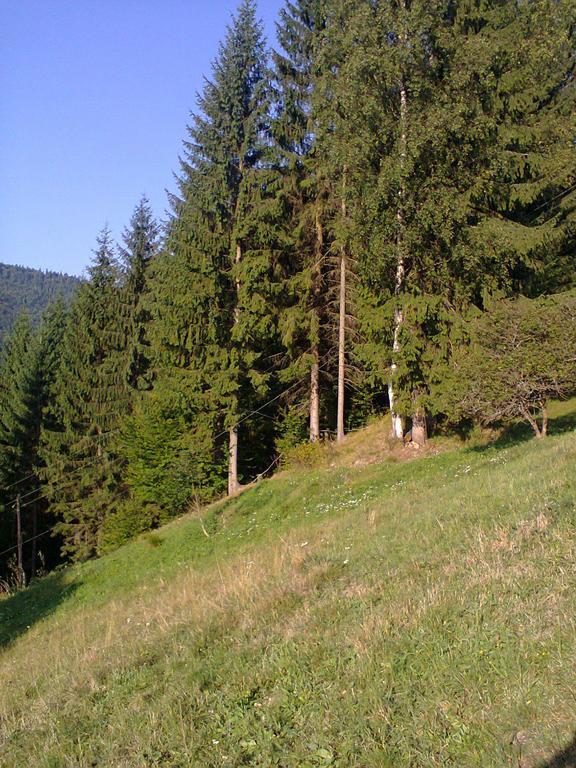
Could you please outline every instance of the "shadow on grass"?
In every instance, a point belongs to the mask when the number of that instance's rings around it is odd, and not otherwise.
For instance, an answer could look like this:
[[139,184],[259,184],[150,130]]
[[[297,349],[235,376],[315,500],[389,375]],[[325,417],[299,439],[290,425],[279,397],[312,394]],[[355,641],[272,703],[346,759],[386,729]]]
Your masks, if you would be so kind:
[[36,623],[49,615],[77,589],[77,584],[64,583],[64,574],[60,572],[54,572],[48,576],[33,583],[27,588],[15,593],[9,597],[0,601],[0,648],[7,646],[24,633]]
[[576,732],[571,742],[564,748],[545,761],[537,764],[536,768],[576,768]]
[[[494,448],[507,448],[535,439],[534,432],[527,423],[517,422],[503,429],[500,435],[496,440],[485,445],[472,447],[470,450],[481,453]],[[576,410],[557,416],[549,417],[548,434],[552,436],[566,433],[576,429]]]

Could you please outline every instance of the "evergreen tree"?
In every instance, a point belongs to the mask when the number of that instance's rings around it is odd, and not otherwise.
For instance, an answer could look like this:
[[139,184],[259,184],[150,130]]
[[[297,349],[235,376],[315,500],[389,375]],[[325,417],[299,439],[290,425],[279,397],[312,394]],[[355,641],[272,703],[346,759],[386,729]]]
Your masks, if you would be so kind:
[[76,559],[84,559],[99,551],[101,530],[107,514],[111,514],[118,503],[121,461],[115,450],[114,439],[121,418],[127,412],[128,398],[125,374],[126,336],[119,283],[120,276],[109,231],[105,228],[98,237],[93,263],[89,269],[89,280],[81,287],[71,308],[63,340],[61,362],[48,424],[43,432],[41,455],[46,466],[44,472],[45,490],[50,499],[51,511],[59,521],[55,529],[64,537],[64,552]]
[[[529,182],[521,192],[522,173],[509,171],[511,164],[518,169],[520,156],[527,147],[518,137],[533,135],[530,145],[537,152],[538,136],[547,135],[547,149],[558,161],[564,151],[559,137],[568,127],[562,113],[568,112],[570,56],[565,45],[571,29],[564,12],[545,4],[517,4],[507,0],[494,4],[402,1],[391,3],[361,3],[341,36],[348,49],[341,77],[349,115],[364,146],[354,189],[359,253],[363,253],[363,285],[368,330],[378,335],[376,348],[367,343],[364,352],[389,379],[389,397],[395,436],[403,434],[402,416],[411,415],[418,439],[426,439],[424,410],[429,396],[431,364],[446,355],[448,332],[455,315],[471,302],[481,303],[483,294],[498,289],[519,290],[519,276],[543,242],[533,231],[522,234],[516,222],[495,205],[506,187],[513,188],[518,197],[537,190]],[[544,52],[551,77],[544,82],[535,76],[536,61]],[[544,5],[554,19],[554,31],[541,32]],[[558,218],[547,231],[557,230]],[[551,120],[552,113],[560,117],[558,124]],[[503,236],[514,230],[514,238]]]
[[150,263],[159,248],[159,227],[155,221],[147,198],[143,196],[132,214],[129,226],[123,233],[123,245],[120,250],[124,274],[124,298],[126,308],[128,331],[126,376],[129,386],[136,390],[150,389],[151,384],[151,363],[147,330],[151,319],[148,297],[149,289],[148,284]]
[[179,197],[173,199],[174,216],[169,225],[167,252],[155,265],[154,298],[156,319],[155,340],[159,364],[182,368],[191,388],[185,395],[192,399],[202,396],[208,420],[216,411],[224,413],[224,423],[229,432],[229,492],[238,488],[238,434],[236,423],[257,398],[266,392],[267,379],[260,362],[269,338],[273,335],[271,287],[274,258],[270,248],[267,215],[272,196],[268,189],[267,137],[268,101],[263,35],[252,0],[246,0],[240,6],[213,65],[212,79],[207,82],[198,102],[200,110],[191,124],[179,184]]
[[321,403],[320,392],[321,370],[325,355],[330,351],[326,332],[327,318],[326,286],[328,278],[326,216],[326,178],[320,158],[316,152],[317,118],[313,105],[313,96],[320,73],[318,56],[327,19],[328,3],[324,0],[288,0],[280,13],[277,34],[280,50],[273,52],[275,100],[274,139],[278,154],[277,162],[281,178],[279,193],[282,213],[275,225],[284,232],[282,247],[285,261],[280,329],[282,341],[287,353],[287,365],[283,375],[284,380],[293,382],[302,379],[306,370],[310,372],[309,397],[309,436],[312,441],[319,440]]
[[478,14],[462,4],[468,12],[454,21],[469,28],[472,16],[474,24],[476,44],[468,49],[468,59],[474,57],[477,74],[486,78],[485,95],[488,101],[486,109],[493,122],[492,140],[485,172],[476,178],[470,193],[473,226],[470,238],[470,248],[483,254],[484,265],[492,278],[486,288],[507,293],[554,291],[567,285],[563,276],[552,277],[559,263],[573,264],[576,202],[576,154],[574,142],[574,111],[576,106],[574,38],[576,27],[576,9],[570,0],[541,0],[534,3],[521,4],[507,2]]
[[[358,137],[354,114],[350,112],[349,85],[344,76],[346,72],[347,42],[345,33],[357,7],[353,0],[325,3],[326,23],[316,51],[316,83],[312,95],[312,111],[315,117],[315,137],[314,160],[317,167],[316,174],[323,192],[328,250],[326,269],[329,290],[326,295],[327,338],[336,354],[337,364],[336,441],[342,441],[345,433],[347,384],[357,387],[361,378],[353,349],[354,330],[357,301],[357,261],[355,253],[354,222],[355,216],[352,210],[355,205],[354,185],[364,182],[362,162],[364,154],[364,148]],[[329,355],[326,362],[331,369],[333,356]]]
[[[21,479],[31,477],[14,490],[10,487],[2,491],[2,512],[1,527],[3,550],[17,544],[17,536],[14,499],[17,493],[25,495],[33,488],[34,475],[32,471],[35,430],[35,391],[37,384],[33,368],[30,364],[30,349],[32,336],[29,319],[26,315],[21,315],[17,320],[5,344],[0,371],[0,481],[1,487],[12,486]],[[21,585],[24,580],[24,574],[19,563],[15,578]],[[30,528],[26,525],[24,529],[28,534]]]
[[2,449],[2,463],[0,467],[0,485],[12,484],[19,478],[22,465],[31,444],[31,428],[33,424],[33,416],[27,407],[31,385],[31,372],[29,364],[29,354],[32,336],[30,322],[27,315],[21,314],[17,320],[3,350],[2,361],[2,376],[0,380],[0,390],[2,397],[0,409],[0,422]]
[[[15,544],[13,520],[16,495],[22,498],[21,510],[22,536],[24,540],[33,539],[24,554],[24,568],[33,577],[37,566],[37,536],[39,528],[47,526],[46,503],[39,492],[41,464],[38,454],[41,428],[46,421],[51,391],[57,371],[66,309],[62,300],[58,300],[45,311],[40,327],[33,331],[26,315],[20,317],[5,345],[0,374],[0,468],[0,499],[4,509],[2,519],[3,541],[6,545]],[[53,557],[49,543],[45,539],[41,542],[44,553]],[[54,559],[44,557],[45,562],[53,563]]]

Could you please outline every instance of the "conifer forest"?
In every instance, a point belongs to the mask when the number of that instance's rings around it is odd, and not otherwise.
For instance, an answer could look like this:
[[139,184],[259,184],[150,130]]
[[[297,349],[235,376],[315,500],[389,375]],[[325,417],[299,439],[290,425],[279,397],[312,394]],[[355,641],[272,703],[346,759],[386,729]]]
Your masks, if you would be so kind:
[[15,320],[22,311],[26,312],[34,324],[38,323],[46,307],[60,297],[66,300],[71,299],[78,284],[78,278],[56,272],[44,271],[0,263],[0,347],[5,336],[12,326]]
[[0,579],[25,582],[63,562],[84,560],[108,552],[134,536],[268,475],[296,451],[313,453],[316,444],[338,441],[377,415],[388,414],[392,438],[423,446],[430,435],[522,419],[538,439],[547,435],[547,402],[576,394],[576,4],[568,0],[288,0],[278,17],[276,40],[265,40],[255,0],[241,0],[195,102],[193,98],[166,221],[156,221],[146,197],[140,198],[118,244],[105,227],[97,234],[90,269],[70,300],[53,300],[37,325],[22,313],[3,340],[0,368]]

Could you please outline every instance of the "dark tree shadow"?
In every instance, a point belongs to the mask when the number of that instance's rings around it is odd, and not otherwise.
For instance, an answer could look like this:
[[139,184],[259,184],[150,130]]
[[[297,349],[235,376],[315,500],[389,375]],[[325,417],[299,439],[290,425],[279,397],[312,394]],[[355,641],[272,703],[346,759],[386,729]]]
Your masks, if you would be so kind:
[[[495,441],[485,445],[470,448],[471,451],[481,453],[496,448],[507,448],[525,442],[536,439],[533,431],[527,423],[520,422],[516,422],[504,428],[500,435]],[[576,410],[564,415],[550,418],[548,426],[548,434],[551,436],[564,434],[571,431],[576,430]]]
[[564,748],[556,753],[550,758],[537,764],[536,768],[576,768],[576,733],[575,733],[571,742]]
[[48,616],[77,589],[78,584],[64,582],[64,573],[57,571],[31,584],[28,588],[19,591],[4,599],[0,599],[0,648],[7,646],[33,626],[37,622]]

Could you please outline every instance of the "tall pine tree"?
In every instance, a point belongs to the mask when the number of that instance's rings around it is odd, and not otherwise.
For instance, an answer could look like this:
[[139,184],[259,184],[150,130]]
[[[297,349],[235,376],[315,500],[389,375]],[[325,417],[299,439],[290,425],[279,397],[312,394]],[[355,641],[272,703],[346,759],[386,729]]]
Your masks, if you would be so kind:
[[129,224],[123,234],[123,245],[119,248],[124,273],[123,299],[125,303],[126,322],[128,326],[126,377],[130,387],[135,390],[143,390],[150,389],[152,381],[152,364],[148,333],[151,314],[149,303],[149,278],[151,261],[159,249],[159,228],[154,218],[147,198],[143,196],[135,208]]
[[238,421],[267,389],[267,378],[261,363],[268,339],[273,335],[271,284],[274,267],[267,226],[269,165],[267,161],[268,89],[263,35],[253,0],[244,0],[234,18],[198,102],[200,112],[193,117],[179,181],[179,196],[173,199],[174,215],[169,225],[167,251],[155,268],[155,308],[159,322],[155,335],[160,364],[174,365],[183,370],[185,379],[200,398],[208,419],[222,413],[221,422],[228,431],[228,488],[232,494],[238,487]]
[[275,104],[273,132],[281,181],[279,195],[282,201],[282,216],[278,218],[277,227],[284,231],[283,248],[285,261],[284,284],[279,324],[282,341],[287,353],[287,365],[283,376],[286,381],[298,382],[309,370],[309,436],[312,441],[319,440],[321,419],[321,375],[326,356],[330,354],[330,341],[327,333],[328,317],[326,292],[328,283],[327,190],[328,182],[322,160],[317,151],[318,120],[314,106],[314,94],[321,72],[319,58],[329,7],[327,0],[287,0],[277,25],[278,50],[273,52]]
[[[567,152],[573,60],[568,40],[572,27],[566,23],[567,4],[501,2],[482,4],[400,0],[390,3],[361,3],[341,35],[348,50],[340,77],[348,104],[347,112],[364,144],[364,177],[357,175],[355,209],[363,263],[363,287],[367,300],[367,325],[377,336],[380,344],[365,350],[389,381],[389,398],[395,436],[403,434],[403,416],[412,416],[415,437],[425,439],[425,413],[432,369],[448,355],[448,332],[454,315],[472,301],[481,305],[485,291],[520,289],[522,273],[543,249],[544,238],[566,237],[559,216],[538,232],[527,227],[531,207],[541,204],[546,180],[539,176],[546,154],[551,168]],[[573,164],[547,190],[569,189]],[[538,58],[546,57],[548,78],[535,77]],[[547,13],[551,14],[553,30],[541,23]]]
[[41,455],[46,466],[44,472],[45,491],[49,497],[51,510],[58,520],[56,528],[64,537],[64,552],[76,559],[84,559],[100,551],[100,536],[106,516],[112,513],[118,503],[121,461],[115,449],[115,435],[128,406],[128,389],[125,374],[127,334],[122,307],[119,269],[109,231],[105,228],[99,236],[87,283],[82,285],[71,308],[63,342],[61,362],[52,403],[49,424],[43,433]]
[[45,311],[40,327],[32,330],[26,315],[20,317],[5,345],[0,370],[0,498],[3,508],[1,524],[2,540],[7,546],[16,544],[14,522],[15,500],[18,495],[21,499],[21,530],[23,540],[31,540],[24,550],[24,569],[31,577],[35,574],[38,563],[37,553],[39,543],[42,547],[44,563],[51,566],[56,562],[54,548],[45,537],[39,542],[36,536],[48,525],[46,501],[40,492],[41,461],[39,457],[40,430],[48,423],[48,408],[59,365],[66,310],[62,300],[58,300]]

